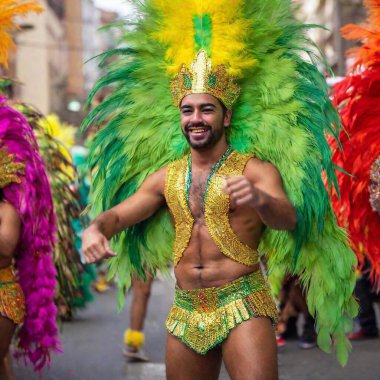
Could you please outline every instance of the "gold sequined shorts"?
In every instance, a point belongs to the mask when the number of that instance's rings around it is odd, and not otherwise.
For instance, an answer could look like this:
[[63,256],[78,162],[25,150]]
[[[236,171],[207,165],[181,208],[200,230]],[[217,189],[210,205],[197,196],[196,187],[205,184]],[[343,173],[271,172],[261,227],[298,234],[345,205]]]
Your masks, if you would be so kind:
[[277,323],[278,317],[277,309],[267,283],[261,270],[253,273],[240,278],[219,288],[214,287],[187,291],[182,290],[177,287],[175,291],[175,300],[166,321],[166,327],[169,332],[180,339],[193,350],[200,354],[205,354],[211,349],[224,341],[232,329],[245,321],[258,317],[269,317],[274,325]]
[[16,324],[20,324],[24,321],[25,315],[25,300],[23,292],[21,286],[18,284],[17,279],[14,273],[12,266],[8,267],[0,270],[0,315],[7,318],[11,320]]

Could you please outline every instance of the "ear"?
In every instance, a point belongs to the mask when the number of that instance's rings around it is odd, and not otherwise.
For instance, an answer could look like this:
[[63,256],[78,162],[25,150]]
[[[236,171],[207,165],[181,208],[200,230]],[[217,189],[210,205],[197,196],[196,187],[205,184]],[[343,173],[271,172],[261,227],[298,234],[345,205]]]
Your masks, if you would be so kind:
[[230,126],[232,117],[232,110],[230,109],[226,111],[224,118],[224,127],[227,128]]

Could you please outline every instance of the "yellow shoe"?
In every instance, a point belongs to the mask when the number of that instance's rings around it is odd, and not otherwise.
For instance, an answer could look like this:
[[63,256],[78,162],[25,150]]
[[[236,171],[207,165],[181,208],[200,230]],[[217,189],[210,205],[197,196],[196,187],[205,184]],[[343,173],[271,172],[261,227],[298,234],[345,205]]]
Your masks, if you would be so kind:
[[106,276],[102,275],[103,276],[100,276],[98,281],[95,283],[94,288],[97,292],[102,293],[103,293],[109,289],[109,286],[107,281]]
[[150,360],[146,355],[142,349],[143,344],[145,339],[144,333],[140,331],[127,329],[124,333],[124,343],[126,347],[124,351],[123,350],[123,355],[131,362],[146,362]]

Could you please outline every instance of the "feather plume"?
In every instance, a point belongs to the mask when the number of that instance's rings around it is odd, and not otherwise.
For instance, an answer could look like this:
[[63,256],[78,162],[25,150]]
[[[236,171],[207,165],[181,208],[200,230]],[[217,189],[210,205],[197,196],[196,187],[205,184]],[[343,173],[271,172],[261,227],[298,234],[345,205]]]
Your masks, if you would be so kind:
[[13,47],[13,42],[12,38],[11,33],[15,31],[18,27],[15,21],[15,17],[22,17],[32,12],[39,13],[43,10],[39,4],[39,0],[1,0],[0,5],[0,65],[8,66],[8,57],[9,49]]
[[369,12],[369,16],[366,23],[358,25],[349,24],[342,28],[342,34],[344,38],[351,40],[358,40],[362,41],[361,46],[349,50],[347,54],[355,59],[355,63],[354,67],[358,68],[362,65],[368,68],[374,65],[378,65],[380,60],[380,52],[379,48],[380,44],[380,0],[365,0],[364,3]]
[[338,171],[338,179],[341,190],[341,198],[333,193],[333,202],[334,210],[341,225],[348,229],[353,247],[357,255],[361,269],[367,259],[371,265],[371,276],[376,288],[380,291],[380,239],[378,233],[380,226],[380,215],[371,208],[369,191],[371,166],[380,155],[380,55],[379,51],[380,41],[380,0],[369,0],[365,2],[370,17],[363,26],[349,25],[342,29],[345,38],[361,40],[362,46],[349,51],[349,55],[354,59],[353,67],[349,69],[346,77],[334,87],[334,103],[338,107],[345,130],[341,132],[340,136],[343,152],[338,149],[335,141],[331,141],[331,146],[334,153],[333,159],[336,164],[352,175],[350,177]]
[[70,319],[78,301],[81,306],[85,304],[82,292],[82,275],[85,271],[78,248],[77,236],[74,226],[81,227],[85,223],[81,213],[84,208],[79,191],[75,183],[79,182],[77,173],[73,165],[73,161],[69,149],[74,145],[75,128],[60,121],[58,115],[52,114],[45,117],[32,107],[24,104],[18,106],[29,122],[35,134],[39,144],[42,158],[47,162],[46,169],[52,191],[54,208],[57,221],[56,242],[53,255],[57,274],[58,285],[56,303],[62,305],[59,316],[65,319]]

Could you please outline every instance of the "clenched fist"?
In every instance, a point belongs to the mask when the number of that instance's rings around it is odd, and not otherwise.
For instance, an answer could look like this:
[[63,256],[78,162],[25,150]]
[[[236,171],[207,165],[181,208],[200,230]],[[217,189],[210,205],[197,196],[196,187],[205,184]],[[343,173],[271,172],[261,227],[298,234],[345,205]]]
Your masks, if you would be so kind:
[[82,251],[85,257],[87,263],[94,263],[102,259],[116,256],[116,253],[113,252],[110,247],[109,242],[105,236],[96,228],[94,226],[90,226],[84,231],[82,239]]
[[258,193],[255,188],[248,179],[244,176],[238,176],[234,177],[228,177],[226,180],[225,192],[230,195],[231,208],[236,208],[236,206],[242,206],[246,205],[254,208],[258,202]]

